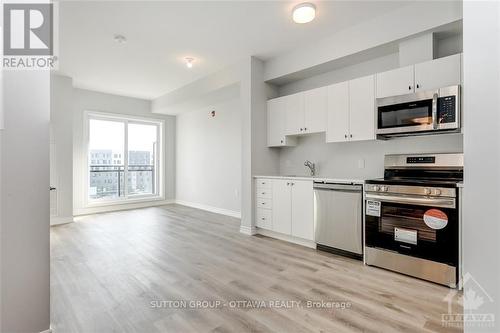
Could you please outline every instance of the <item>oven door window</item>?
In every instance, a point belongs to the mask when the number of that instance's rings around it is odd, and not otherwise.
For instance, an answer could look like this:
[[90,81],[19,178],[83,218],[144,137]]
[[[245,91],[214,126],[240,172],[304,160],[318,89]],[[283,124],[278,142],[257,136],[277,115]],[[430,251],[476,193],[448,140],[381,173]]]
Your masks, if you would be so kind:
[[457,264],[458,258],[458,217],[456,209],[441,208],[435,207],[383,202],[381,202],[380,216],[366,216],[366,239],[367,245],[399,252],[399,253],[450,264]]
[[431,99],[414,102],[378,107],[378,128],[380,129],[401,127],[418,126],[428,125],[432,124],[432,99]]

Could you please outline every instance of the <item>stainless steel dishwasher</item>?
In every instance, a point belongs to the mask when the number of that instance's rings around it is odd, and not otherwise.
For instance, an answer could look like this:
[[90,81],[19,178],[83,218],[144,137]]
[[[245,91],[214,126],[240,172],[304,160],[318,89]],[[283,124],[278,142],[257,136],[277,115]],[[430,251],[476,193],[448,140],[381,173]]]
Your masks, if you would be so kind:
[[363,253],[362,238],[362,206],[363,202],[362,197],[362,185],[335,183],[316,181],[314,182],[315,232],[315,238],[318,249],[333,252],[352,257],[361,258]]

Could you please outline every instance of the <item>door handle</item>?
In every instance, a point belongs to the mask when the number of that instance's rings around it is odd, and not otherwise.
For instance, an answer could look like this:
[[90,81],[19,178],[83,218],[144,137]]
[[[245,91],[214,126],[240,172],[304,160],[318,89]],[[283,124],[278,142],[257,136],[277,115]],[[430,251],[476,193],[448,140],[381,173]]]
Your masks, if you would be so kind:
[[49,191],[53,191],[56,190],[56,187],[54,187],[50,186],[49,189]]

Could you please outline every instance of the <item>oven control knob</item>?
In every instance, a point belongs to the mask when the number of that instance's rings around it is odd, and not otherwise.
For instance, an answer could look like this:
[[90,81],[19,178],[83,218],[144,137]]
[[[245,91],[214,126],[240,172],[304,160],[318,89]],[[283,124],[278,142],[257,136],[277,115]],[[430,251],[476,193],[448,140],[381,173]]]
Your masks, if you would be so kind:
[[376,185],[374,187],[373,185],[373,190],[378,192],[379,190],[380,192],[380,186]]
[[440,189],[435,189],[434,194],[434,195],[439,196],[443,193],[442,192]]
[[426,195],[430,195],[431,194],[431,190],[429,188],[425,188],[424,190],[424,194]]
[[381,189],[382,192],[387,192],[388,191],[388,187],[386,186],[382,186]]

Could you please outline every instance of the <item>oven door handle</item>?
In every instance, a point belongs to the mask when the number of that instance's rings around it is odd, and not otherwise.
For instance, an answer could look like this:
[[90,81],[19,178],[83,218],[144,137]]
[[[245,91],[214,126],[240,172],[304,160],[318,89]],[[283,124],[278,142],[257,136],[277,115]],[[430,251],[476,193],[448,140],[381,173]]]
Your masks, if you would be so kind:
[[366,199],[375,200],[383,202],[388,202],[406,204],[411,204],[423,206],[428,206],[448,208],[456,208],[456,204],[455,199],[449,198],[425,198],[405,196],[379,195],[380,194],[366,194],[365,197]]

